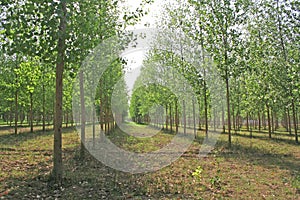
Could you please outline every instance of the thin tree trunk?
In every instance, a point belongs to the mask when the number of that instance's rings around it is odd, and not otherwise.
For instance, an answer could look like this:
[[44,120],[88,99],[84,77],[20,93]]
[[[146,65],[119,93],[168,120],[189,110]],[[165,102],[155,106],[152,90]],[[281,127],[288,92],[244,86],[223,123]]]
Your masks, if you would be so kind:
[[227,73],[226,78],[226,88],[227,104],[227,109],[228,125],[228,137],[229,147],[231,147],[231,125],[230,110],[230,98],[229,83],[228,72],[225,73]]
[[293,99],[292,102],[292,108],[293,116],[294,126],[295,140],[297,144],[299,142],[298,139],[297,127],[296,112],[294,101]]
[[275,131],[277,131],[279,127],[279,122],[277,112],[274,112],[275,124]]
[[172,108],[171,103],[169,107],[170,119],[170,130],[172,134],[173,130],[173,125],[172,122],[173,124],[172,117]]
[[84,156],[85,148],[85,132],[86,116],[85,107],[84,90],[84,77],[82,69],[79,73],[80,79],[80,96],[81,114],[81,142],[80,157],[83,161],[85,154]]
[[287,109],[288,113],[287,112],[288,116],[288,131],[291,136],[292,134],[291,125],[291,121],[289,108]]
[[[204,83],[204,101],[205,117],[205,137],[208,138],[208,109],[207,94],[206,83]],[[206,72],[204,69],[204,79],[206,75]]]
[[247,111],[246,122],[246,128],[248,132],[249,130],[249,113]]
[[175,104],[175,109],[176,115],[175,113],[176,117],[175,115],[176,130],[176,133],[178,133],[179,125],[179,119],[178,106],[178,102],[176,99]]
[[214,131],[216,131],[216,119],[217,115],[215,107],[213,111],[214,115],[214,117],[213,121],[214,119],[213,123]]
[[104,106],[104,102],[103,104],[104,99],[102,87],[103,87],[102,80],[101,78],[100,80],[100,111],[99,115],[100,119],[100,125],[101,131],[104,131],[104,127],[103,123],[104,119],[104,112],[103,114]]
[[233,124],[232,122],[233,126],[233,129],[236,133],[235,119],[235,113],[234,106],[232,106],[232,120]]
[[289,132],[288,126],[288,122],[287,109],[285,111],[284,120],[286,132]]
[[264,111],[262,114],[262,118],[264,129],[265,131],[266,129],[266,119]]
[[259,132],[261,132],[261,120],[260,111],[258,111],[258,120],[259,126],[258,124]]
[[227,132],[225,130],[225,116],[224,105],[222,105],[222,121],[223,129],[223,133]]
[[[207,93],[206,76],[206,70],[204,67],[203,72],[203,76],[204,84],[203,90],[204,94],[204,103],[205,125],[205,137],[208,138],[208,110]],[[205,49],[204,46],[204,39],[202,37],[202,33],[203,35],[202,30],[203,32],[202,27],[200,27],[201,39],[201,49],[203,50]],[[205,55],[202,50],[202,55],[201,53],[202,58],[202,61],[204,66],[206,65]]]
[[271,113],[271,121],[272,133],[274,133],[274,112],[272,108]]
[[165,121],[166,125],[166,131],[168,131],[168,106],[166,103],[166,108],[165,109],[166,113],[166,117]]
[[66,115],[66,129],[68,127],[69,121],[69,112],[67,108]]
[[269,138],[271,138],[271,132],[272,134],[271,127],[271,123],[270,110],[269,106],[267,104],[267,112],[268,120],[268,124]]
[[96,134],[95,130],[96,122],[95,124],[96,119],[95,106],[93,102],[93,109],[92,107],[93,111],[92,109],[93,115],[92,124],[93,138],[93,147],[95,147],[95,142]]
[[[93,105],[92,108],[92,116],[93,114],[92,119],[92,123],[93,139],[93,149],[95,146],[95,139],[96,135],[95,130],[96,122],[95,124],[96,119],[95,106],[95,99],[91,99],[92,105]],[[93,72],[92,85],[95,86],[95,81],[94,83],[95,76],[94,78],[94,74]],[[94,96],[94,92],[93,91],[92,96]]]
[[30,93],[30,132],[33,133],[33,95],[34,94]]
[[183,100],[183,122],[184,130],[184,134],[186,134],[186,107],[185,100]]
[[201,111],[200,102],[199,104],[199,116],[198,114],[199,118],[198,124],[199,128],[197,129],[201,130],[202,129],[201,120]]
[[[12,101],[10,109],[9,118],[7,121],[9,121],[9,126],[11,127],[12,126],[13,112],[13,103]],[[15,132],[15,134],[16,134],[16,133]]]
[[46,123],[45,119],[46,121],[45,117],[46,119],[45,112],[45,87],[44,82],[43,80],[42,90],[42,94],[43,92],[42,97],[42,116],[43,120],[42,118],[43,129],[42,127],[43,133],[45,130]]
[[18,132],[18,91],[16,88],[15,95],[15,126],[14,124],[15,128],[15,134],[19,133]]
[[196,121],[195,106],[195,102],[194,97],[192,101],[193,107],[193,127],[195,140],[197,138],[196,125]]
[[63,91],[63,75],[65,55],[65,44],[66,22],[66,12],[67,14],[66,5],[66,0],[61,0],[61,7],[62,11],[60,15],[59,36],[57,48],[58,50],[57,56],[56,71],[56,89],[55,114],[54,137],[54,148],[53,163],[53,167],[52,176],[56,184],[61,185],[62,183],[63,166],[62,163],[62,113]]
[[55,117],[56,113],[55,115],[56,111],[55,112],[56,108],[56,96],[54,96],[53,103],[53,114],[52,118],[53,122],[53,130],[55,130],[55,121],[56,115]]

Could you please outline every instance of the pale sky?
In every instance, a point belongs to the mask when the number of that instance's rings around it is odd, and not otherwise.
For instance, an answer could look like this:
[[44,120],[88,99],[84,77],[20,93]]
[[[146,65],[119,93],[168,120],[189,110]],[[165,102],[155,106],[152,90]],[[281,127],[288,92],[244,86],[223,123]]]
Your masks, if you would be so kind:
[[[129,91],[129,96],[131,96],[134,83],[140,73],[140,68],[142,65],[143,61],[145,57],[145,50],[140,50],[136,49],[138,50],[128,53],[124,52],[126,53],[122,56],[128,60],[128,64],[126,68],[125,77],[126,84]],[[157,16],[160,17],[162,7],[165,2],[169,1],[171,0],[166,0],[164,1],[160,0],[156,0],[150,5],[146,6],[147,10],[149,7],[149,11],[146,16],[142,17],[140,22],[134,26],[131,26],[127,27],[127,30],[133,30],[151,28],[155,28],[155,21],[157,20]],[[143,0],[125,0],[124,3],[132,11],[136,10],[139,6],[142,1]],[[149,27],[145,27],[145,23],[150,25]]]
[[[132,27],[132,26],[127,28],[128,30],[135,29],[141,29],[145,28],[144,24],[149,23],[150,23],[150,27],[155,27],[155,18],[157,15],[160,16],[162,6],[167,2],[172,1],[170,0],[154,0],[154,3],[151,4],[146,6],[146,10],[147,9],[149,8],[149,12],[146,16],[142,17],[141,22]],[[135,11],[139,6],[142,1],[143,0],[125,0],[124,3],[127,7],[128,6],[131,11]]]

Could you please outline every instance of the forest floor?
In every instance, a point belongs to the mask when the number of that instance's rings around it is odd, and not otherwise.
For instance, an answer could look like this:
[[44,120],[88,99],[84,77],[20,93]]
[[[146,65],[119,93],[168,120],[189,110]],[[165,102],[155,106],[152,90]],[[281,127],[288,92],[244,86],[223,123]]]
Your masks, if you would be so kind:
[[[59,188],[51,186],[48,180],[52,165],[53,131],[28,133],[28,129],[23,128],[18,135],[13,135],[13,130],[7,129],[0,129],[0,199],[121,199],[277,199],[300,199],[300,147],[293,141],[294,137],[284,132],[277,132],[273,134],[273,138],[269,140],[267,132],[260,133],[253,131],[253,138],[249,137],[248,131],[240,131],[233,133],[232,142],[232,147],[228,149],[227,134],[221,134],[213,151],[202,158],[198,157],[204,133],[198,130],[199,137],[182,156],[170,165],[157,171],[141,174],[135,174],[120,172],[105,166],[94,158],[87,152],[84,160],[79,160],[80,144],[79,137],[75,129],[70,128],[64,129],[63,142],[64,185]],[[125,134],[121,130],[117,130],[109,136],[115,144],[125,149],[137,152],[149,152],[160,148],[170,141],[175,135],[162,131],[150,138],[138,138]],[[148,129],[140,125],[132,125],[133,133],[147,132]]]

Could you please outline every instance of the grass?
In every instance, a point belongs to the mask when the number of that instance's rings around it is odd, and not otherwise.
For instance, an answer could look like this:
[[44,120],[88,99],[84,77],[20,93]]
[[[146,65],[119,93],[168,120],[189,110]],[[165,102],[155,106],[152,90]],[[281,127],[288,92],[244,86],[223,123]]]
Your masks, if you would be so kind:
[[[28,133],[24,128],[21,134],[16,135],[6,130],[0,130],[0,199],[7,199],[296,199],[300,199],[300,156],[299,145],[295,144],[292,137],[283,132],[276,132],[271,140],[266,133],[253,132],[253,138],[249,137],[249,133],[244,130],[232,135],[232,148],[227,148],[227,134],[221,134],[213,151],[205,157],[199,158],[198,154],[204,133],[198,132],[199,137],[181,157],[170,165],[155,172],[140,174],[133,174],[120,172],[105,166],[87,153],[84,161],[78,160],[80,144],[78,135],[74,129],[64,129],[63,138],[64,184],[62,188],[54,188],[48,184],[48,179],[52,166],[53,131]],[[174,136],[168,132],[156,131],[154,137],[134,137],[142,132],[145,136],[153,134],[153,129],[145,126],[130,124],[129,127],[131,135],[124,134],[120,129],[109,135],[112,142],[125,149],[136,152],[148,152],[157,150],[169,143]]]

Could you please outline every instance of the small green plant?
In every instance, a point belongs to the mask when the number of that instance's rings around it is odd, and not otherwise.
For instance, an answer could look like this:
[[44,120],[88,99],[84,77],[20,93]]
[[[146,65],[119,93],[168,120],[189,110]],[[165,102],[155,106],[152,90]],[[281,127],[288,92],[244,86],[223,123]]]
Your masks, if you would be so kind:
[[218,188],[220,188],[221,182],[221,180],[219,176],[217,174],[216,176],[210,179],[211,186]]
[[201,166],[198,166],[194,172],[193,171],[192,176],[200,180],[201,178],[201,174],[203,170]]

